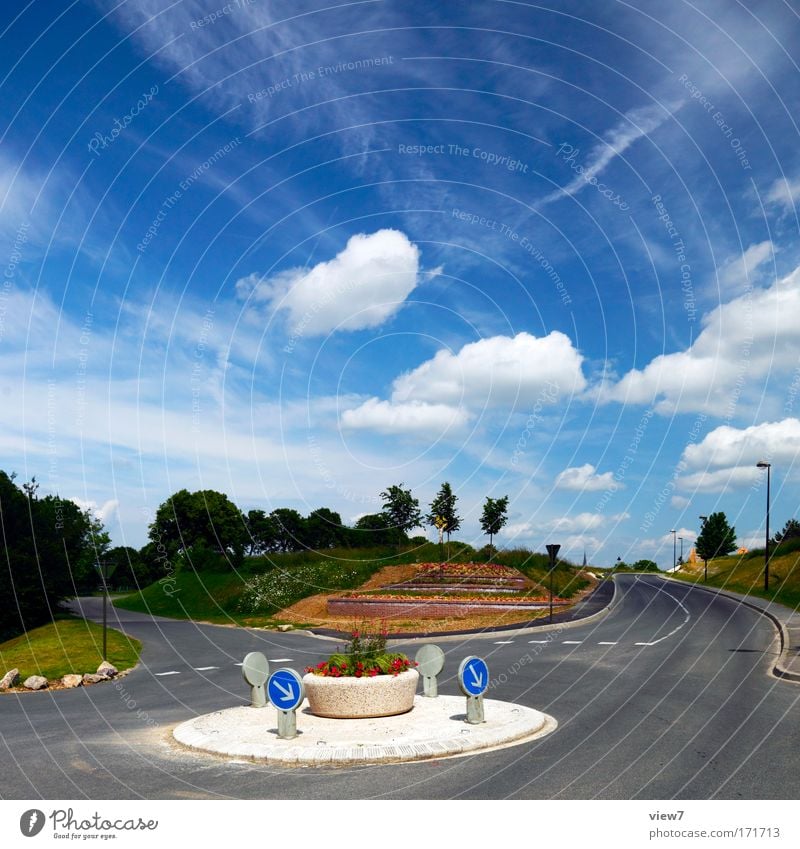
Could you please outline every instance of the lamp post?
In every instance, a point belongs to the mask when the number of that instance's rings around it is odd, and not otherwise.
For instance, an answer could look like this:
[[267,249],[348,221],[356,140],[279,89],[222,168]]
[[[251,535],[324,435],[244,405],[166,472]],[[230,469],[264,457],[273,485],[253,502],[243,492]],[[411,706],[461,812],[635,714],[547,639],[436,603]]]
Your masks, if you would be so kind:
[[555,568],[557,555],[560,548],[560,544],[548,544],[546,546],[550,561],[549,572],[550,570],[549,595],[549,617],[551,624],[553,619],[553,573]]
[[758,468],[767,468],[767,495],[766,518],[765,541],[765,559],[764,582],[764,588],[766,594],[769,590],[769,550],[770,536],[769,531],[770,509],[770,487],[771,463],[764,461],[760,461],[756,464]]
[[676,535],[677,531],[674,529],[669,532],[673,535],[673,573],[676,568],[676,545],[677,547],[676,539]]
[[[704,583],[707,582],[707,557],[703,555],[704,565]],[[704,530],[705,523],[709,517],[700,515],[699,518],[703,523],[701,530],[701,536]],[[706,550],[704,546],[704,551]]]

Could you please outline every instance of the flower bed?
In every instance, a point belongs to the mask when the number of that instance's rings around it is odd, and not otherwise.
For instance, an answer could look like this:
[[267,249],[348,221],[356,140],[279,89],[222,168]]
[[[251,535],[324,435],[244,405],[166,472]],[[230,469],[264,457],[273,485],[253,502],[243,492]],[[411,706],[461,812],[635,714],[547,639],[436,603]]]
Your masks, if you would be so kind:
[[[521,610],[541,610],[549,607],[549,599],[525,597],[516,599],[493,599],[457,600],[441,597],[402,597],[393,599],[379,596],[346,597],[330,598],[327,603],[328,612],[333,615],[377,617],[389,617],[393,618],[407,616],[415,619],[487,614],[498,611]],[[563,600],[553,600],[554,606],[560,606],[570,603]]]

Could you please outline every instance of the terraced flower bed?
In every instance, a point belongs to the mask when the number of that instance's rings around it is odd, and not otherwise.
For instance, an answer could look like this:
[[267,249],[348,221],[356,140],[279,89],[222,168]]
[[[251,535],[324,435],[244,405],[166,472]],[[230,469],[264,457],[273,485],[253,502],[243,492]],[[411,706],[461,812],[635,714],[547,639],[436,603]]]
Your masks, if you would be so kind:
[[[420,565],[415,575],[408,581],[387,585],[367,592],[351,591],[327,600],[328,613],[342,615],[391,618],[401,616],[412,616],[416,618],[432,618],[487,613],[499,610],[540,610],[549,604],[549,596],[514,568],[493,564],[440,564],[426,563]],[[566,599],[554,598],[553,603],[559,606],[570,604]]]

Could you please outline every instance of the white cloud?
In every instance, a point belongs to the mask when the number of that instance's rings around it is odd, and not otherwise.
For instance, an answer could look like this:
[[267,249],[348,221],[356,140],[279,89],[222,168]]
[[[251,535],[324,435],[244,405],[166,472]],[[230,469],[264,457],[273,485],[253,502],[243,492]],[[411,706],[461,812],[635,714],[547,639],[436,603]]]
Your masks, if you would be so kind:
[[106,524],[112,519],[117,512],[119,507],[119,500],[115,499],[108,500],[99,506],[95,500],[85,500],[78,498],[71,499],[82,511],[89,511],[97,519]]
[[386,434],[412,433],[429,435],[442,434],[453,428],[461,428],[467,423],[468,415],[464,409],[441,404],[431,404],[415,401],[397,404],[372,398],[355,408],[344,411],[341,418],[342,427],[353,429],[367,429]]
[[582,371],[583,358],[565,334],[555,331],[540,339],[524,332],[513,337],[497,336],[466,344],[456,353],[444,349],[415,369],[394,379],[390,402],[373,398],[342,415],[341,426],[368,428],[387,433],[411,432],[428,433],[463,426],[481,406],[513,408],[519,404],[524,411],[535,407],[553,406],[564,395],[568,396],[586,389],[586,380]]
[[571,340],[561,332],[553,331],[547,336],[538,338],[523,331],[514,337],[496,336],[466,344],[456,353],[444,349],[414,370],[399,377],[394,381],[392,399],[396,402],[415,400],[437,403],[504,406],[512,406],[518,401],[531,406],[539,400],[544,404],[554,404],[559,397],[581,391],[587,386],[582,370],[583,357],[573,346]]
[[555,481],[556,488],[579,491],[600,491],[600,490],[621,488],[622,485],[615,482],[612,471],[597,475],[595,466],[588,463],[582,466],[567,468],[558,475]]
[[759,268],[772,258],[775,248],[770,239],[747,247],[743,254],[730,259],[719,269],[718,280],[720,289],[729,294],[738,294],[755,285]]
[[611,161],[625,152],[632,144],[651,133],[667,120],[682,104],[677,102],[669,105],[655,104],[629,110],[616,125],[606,133],[603,140],[592,147],[588,154],[582,173],[578,175],[565,187],[549,194],[541,203],[546,203],[576,194],[593,179],[604,170]]
[[707,435],[700,443],[687,446],[683,454],[683,462],[687,468],[697,470],[678,479],[677,483],[683,489],[705,492],[720,492],[730,488],[739,488],[755,484],[763,478],[765,472],[755,466],[762,459],[780,464],[784,469],[793,467],[800,458],[800,419],[788,418],[777,422],[767,422],[742,429],[726,426],[718,427]]
[[793,210],[800,201],[800,177],[792,179],[785,177],[777,179],[770,187],[765,196],[766,202],[776,204],[783,207],[788,211]]
[[688,507],[691,502],[688,498],[678,495],[674,495],[671,499],[670,503],[673,508],[677,509],[682,510]]
[[237,281],[236,290],[239,297],[248,296],[255,302],[268,302],[275,310],[288,310],[292,334],[320,335],[335,330],[355,330],[380,326],[396,313],[419,282],[419,250],[401,231],[384,229],[371,234],[358,234],[351,237],[344,248],[334,259],[319,263],[310,269],[292,269],[264,279],[252,274]]
[[757,380],[787,374],[797,366],[800,331],[796,317],[800,312],[800,269],[795,269],[790,275],[766,289],[758,289],[719,306],[703,318],[703,329],[688,350],[658,356],[642,369],[632,369],[617,383],[599,389],[601,397],[622,402],[652,404],[659,413],[668,414],[693,410],[707,410],[718,416],[732,415],[740,399],[746,399],[748,392],[760,396],[764,387]]

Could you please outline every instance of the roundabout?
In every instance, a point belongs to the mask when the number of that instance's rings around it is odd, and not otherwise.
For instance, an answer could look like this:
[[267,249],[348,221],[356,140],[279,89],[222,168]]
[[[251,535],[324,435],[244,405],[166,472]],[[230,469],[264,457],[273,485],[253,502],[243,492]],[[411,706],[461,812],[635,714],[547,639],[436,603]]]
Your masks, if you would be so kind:
[[529,742],[550,734],[558,727],[555,718],[534,709],[500,700],[484,700],[485,721],[479,724],[467,724],[464,698],[455,696],[424,697],[415,696],[413,710],[401,715],[368,719],[330,719],[310,714],[307,701],[299,707],[297,719],[297,736],[292,739],[280,739],[275,708],[239,706],[203,715],[178,725],[173,731],[173,739],[183,746],[210,754],[283,766],[327,767],[410,762],[475,754]]

